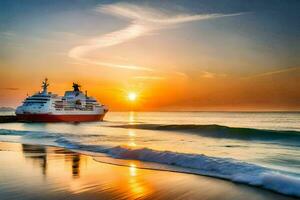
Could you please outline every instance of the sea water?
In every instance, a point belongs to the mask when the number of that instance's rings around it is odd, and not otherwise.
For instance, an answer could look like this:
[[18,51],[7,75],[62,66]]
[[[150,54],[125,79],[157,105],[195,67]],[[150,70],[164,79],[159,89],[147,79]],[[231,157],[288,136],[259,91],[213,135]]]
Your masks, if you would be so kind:
[[[0,123],[0,141],[17,142],[31,144],[52,145],[86,153],[94,156],[99,162],[103,157],[110,158],[111,163],[120,163],[120,160],[137,160],[142,161],[143,167],[206,175],[261,187],[284,194],[300,197],[300,113],[268,112],[264,113],[260,112],[109,112],[103,122],[74,123]],[[162,167],[154,164],[164,165]]]

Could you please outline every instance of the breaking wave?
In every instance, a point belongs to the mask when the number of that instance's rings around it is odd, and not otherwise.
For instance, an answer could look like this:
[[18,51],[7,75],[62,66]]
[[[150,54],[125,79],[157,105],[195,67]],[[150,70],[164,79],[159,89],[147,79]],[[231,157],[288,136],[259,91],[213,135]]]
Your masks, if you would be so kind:
[[[118,146],[110,148],[106,148],[98,145],[86,145],[70,141],[62,138],[55,141],[61,146],[72,150],[87,151],[96,156],[98,155],[92,153],[104,153],[114,158],[132,160],[136,160],[161,164],[169,165],[170,167],[174,166],[181,167],[181,169],[177,168],[176,169],[170,168],[170,171],[174,171],[186,173],[191,173],[225,179],[235,182],[260,187],[279,193],[292,196],[300,197],[300,178],[289,175],[283,174],[278,171],[271,170],[267,168],[229,158],[224,158],[212,157],[201,154],[191,154],[179,153],[168,151],[159,151],[147,148],[134,149],[126,146]],[[148,167],[150,170],[152,167]]]
[[[90,155],[95,156],[103,154],[113,158],[129,160],[137,160],[151,163],[156,163],[166,165],[172,172],[174,166],[177,167],[175,171],[186,173],[191,173],[225,179],[235,182],[259,187],[283,194],[298,197],[300,197],[300,177],[295,176],[261,166],[240,161],[234,159],[208,156],[201,154],[194,154],[180,153],[168,151],[159,151],[147,148],[142,148],[136,149],[125,146],[119,146],[111,147],[100,145],[95,145],[80,143],[69,136],[82,137],[70,133],[68,138],[66,134],[58,133],[32,131],[21,131],[0,129],[0,135],[25,135],[25,136],[41,138],[40,144],[47,139],[52,140],[51,145],[62,147],[75,151],[83,152]],[[204,131],[205,130],[211,133],[228,135],[229,134],[237,134],[241,131],[248,137],[254,131],[256,135],[255,129],[232,128],[215,125],[204,125],[190,126],[184,125],[180,126],[172,125],[157,126],[156,130],[163,130],[182,129],[186,130],[193,129]],[[284,135],[286,137],[293,137],[297,139],[299,138],[298,133],[289,131],[287,132],[272,131],[258,130],[259,134],[275,134],[275,137],[280,138]],[[86,134],[87,137],[96,136],[100,135],[90,135]],[[35,140],[36,144],[39,144],[39,140]]]
[[[239,161],[233,159],[225,158],[210,157],[205,155],[179,153],[167,151],[158,151],[146,148],[138,149],[133,149],[126,147],[119,146],[113,148],[107,149],[106,153],[116,158],[137,160],[157,163],[177,166],[189,169],[194,169],[193,173],[221,178],[237,182],[264,188],[283,194],[300,197],[300,178],[296,178],[289,175],[285,175],[275,171],[260,166]],[[182,170],[180,171],[184,172],[186,171]]]
[[[159,151],[147,148],[134,149],[126,146],[118,146],[110,148],[106,148],[98,145],[87,145],[76,142],[72,142],[66,139],[62,138],[55,141],[59,144],[59,146],[73,150],[77,150],[82,151],[91,155],[97,156],[97,153],[106,154],[114,158],[130,160],[136,160],[161,164],[170,166],[170,171],[172,171],[210,176],[224,179],[239,183],[260,187],[279,193],[292,196],[300,197],[300,178],[289,175],[283,174],[278,171],[271,170],[267,168],[233,159],[212,157],[201,154],[191,154],[179,153],[168,151]],[[146,169],[155,169],[150,165]],[[174,170],[173,166],[180,167]]]
[[191,133],[207,137],[223,138],[245,140],[280,140],[285,141],[300,142],[300,132],[296,131],[267,130],[261,129],[249,128],[231,127],[218,125],[214,124],[208,125],[188,124],[174,125],[152,124],[128,124],[124,125],[112,126],[118,128],[139,129],[152,130],[173,131],[177,131]]

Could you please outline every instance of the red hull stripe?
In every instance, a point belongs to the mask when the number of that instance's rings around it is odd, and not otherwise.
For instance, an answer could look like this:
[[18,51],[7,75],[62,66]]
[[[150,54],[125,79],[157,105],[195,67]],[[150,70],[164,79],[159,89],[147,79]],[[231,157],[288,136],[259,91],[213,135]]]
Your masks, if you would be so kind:
[[104,117],[105,114],[97,115],[59,115],[41,114],[20,114],[22,115],[17,115],[18,120],[22,121],[39,122],[79,122],[98,121],[102,121]]

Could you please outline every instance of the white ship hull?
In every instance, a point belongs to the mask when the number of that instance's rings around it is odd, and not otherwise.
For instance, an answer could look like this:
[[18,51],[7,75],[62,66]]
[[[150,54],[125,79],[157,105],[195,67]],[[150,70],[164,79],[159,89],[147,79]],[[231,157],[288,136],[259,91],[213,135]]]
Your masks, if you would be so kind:
[[43,83],[43,91],[31,96],[26,98],[22,105],[17,108],[16,113],[18,120],[22,121],[41,122],[77,122],[96,121],[103,120],[105,115],[108,110],[107,107],[97,102],[97,100],[82,93],[79,89],[80,86],[77,84],[73,84],[74,91],[66,91],[64,96],[60,96],[47,92],[48,84],[46,79]]

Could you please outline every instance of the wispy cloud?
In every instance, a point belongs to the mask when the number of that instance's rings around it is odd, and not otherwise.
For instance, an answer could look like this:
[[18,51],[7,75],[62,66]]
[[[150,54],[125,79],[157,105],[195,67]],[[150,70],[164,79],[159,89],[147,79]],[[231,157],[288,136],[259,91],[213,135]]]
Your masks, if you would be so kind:
[[2,88],[0,89],[6,90],[15,91],[20,89],[18,88],[9,87],[7,88]]
[[96,10],[100,12],[107,13],[113,15],[135,20],[134,23],[144,22],[140,24],[147,22],[149,26],[150,24],[154,25],[168,25],[181,23],[200,20],[215,18],[221,17],[232,16],[240,15],[242,13],[224,14],[217,13],[209,14],[188,14],[184,13],[178,14],[173,11],[158,9],[146,6],[140,6],[132,4],[124,3],[118,3],[116,4],[112,4],[99,6]]
[[0,37],[4,37],[9,38],[17,36],[16,35],[14,32],[6,31],[2,32],[0,32]]
[[167,77],[159,76],[134,76],[133,79],[142,80],[163,80]]
[[99,5],[95,11],[107,14],[112,15],[131,20],[129,25],[122,29],[97,37],[91,39],[85,44],[73,48],[68,52],[69,57],[88,64],[102,65],[107,67],[122,68],[134,70],[153,71],[155,70],[151,67],[146,67],[131,65],[115,64],[98,61],[88,58],[88,53],[97,50],[117,45],[161,29],[168,28],[180,24],[194,21],[239,15],[242,13],[226,14],[213,13],[211,14],[182,14],[174,13],[174,11],[161,10],[146,6],[142,6],[126,3],[117,3],[115,4]]
[[224,74],[214,73],[206,71],[201,71],[201,77],[204,78],[210,78],[208,79],[212,78],[221,77],[225,77],[228,75]]
[[291,68],[286,68],[273,71],[271,71],[267,72],[254,75],[246,77],[246,79],[253,78],[263,77],[275,75],[279,74],[286,73],[298,70],[300,70],[300,67],[289,67]]

